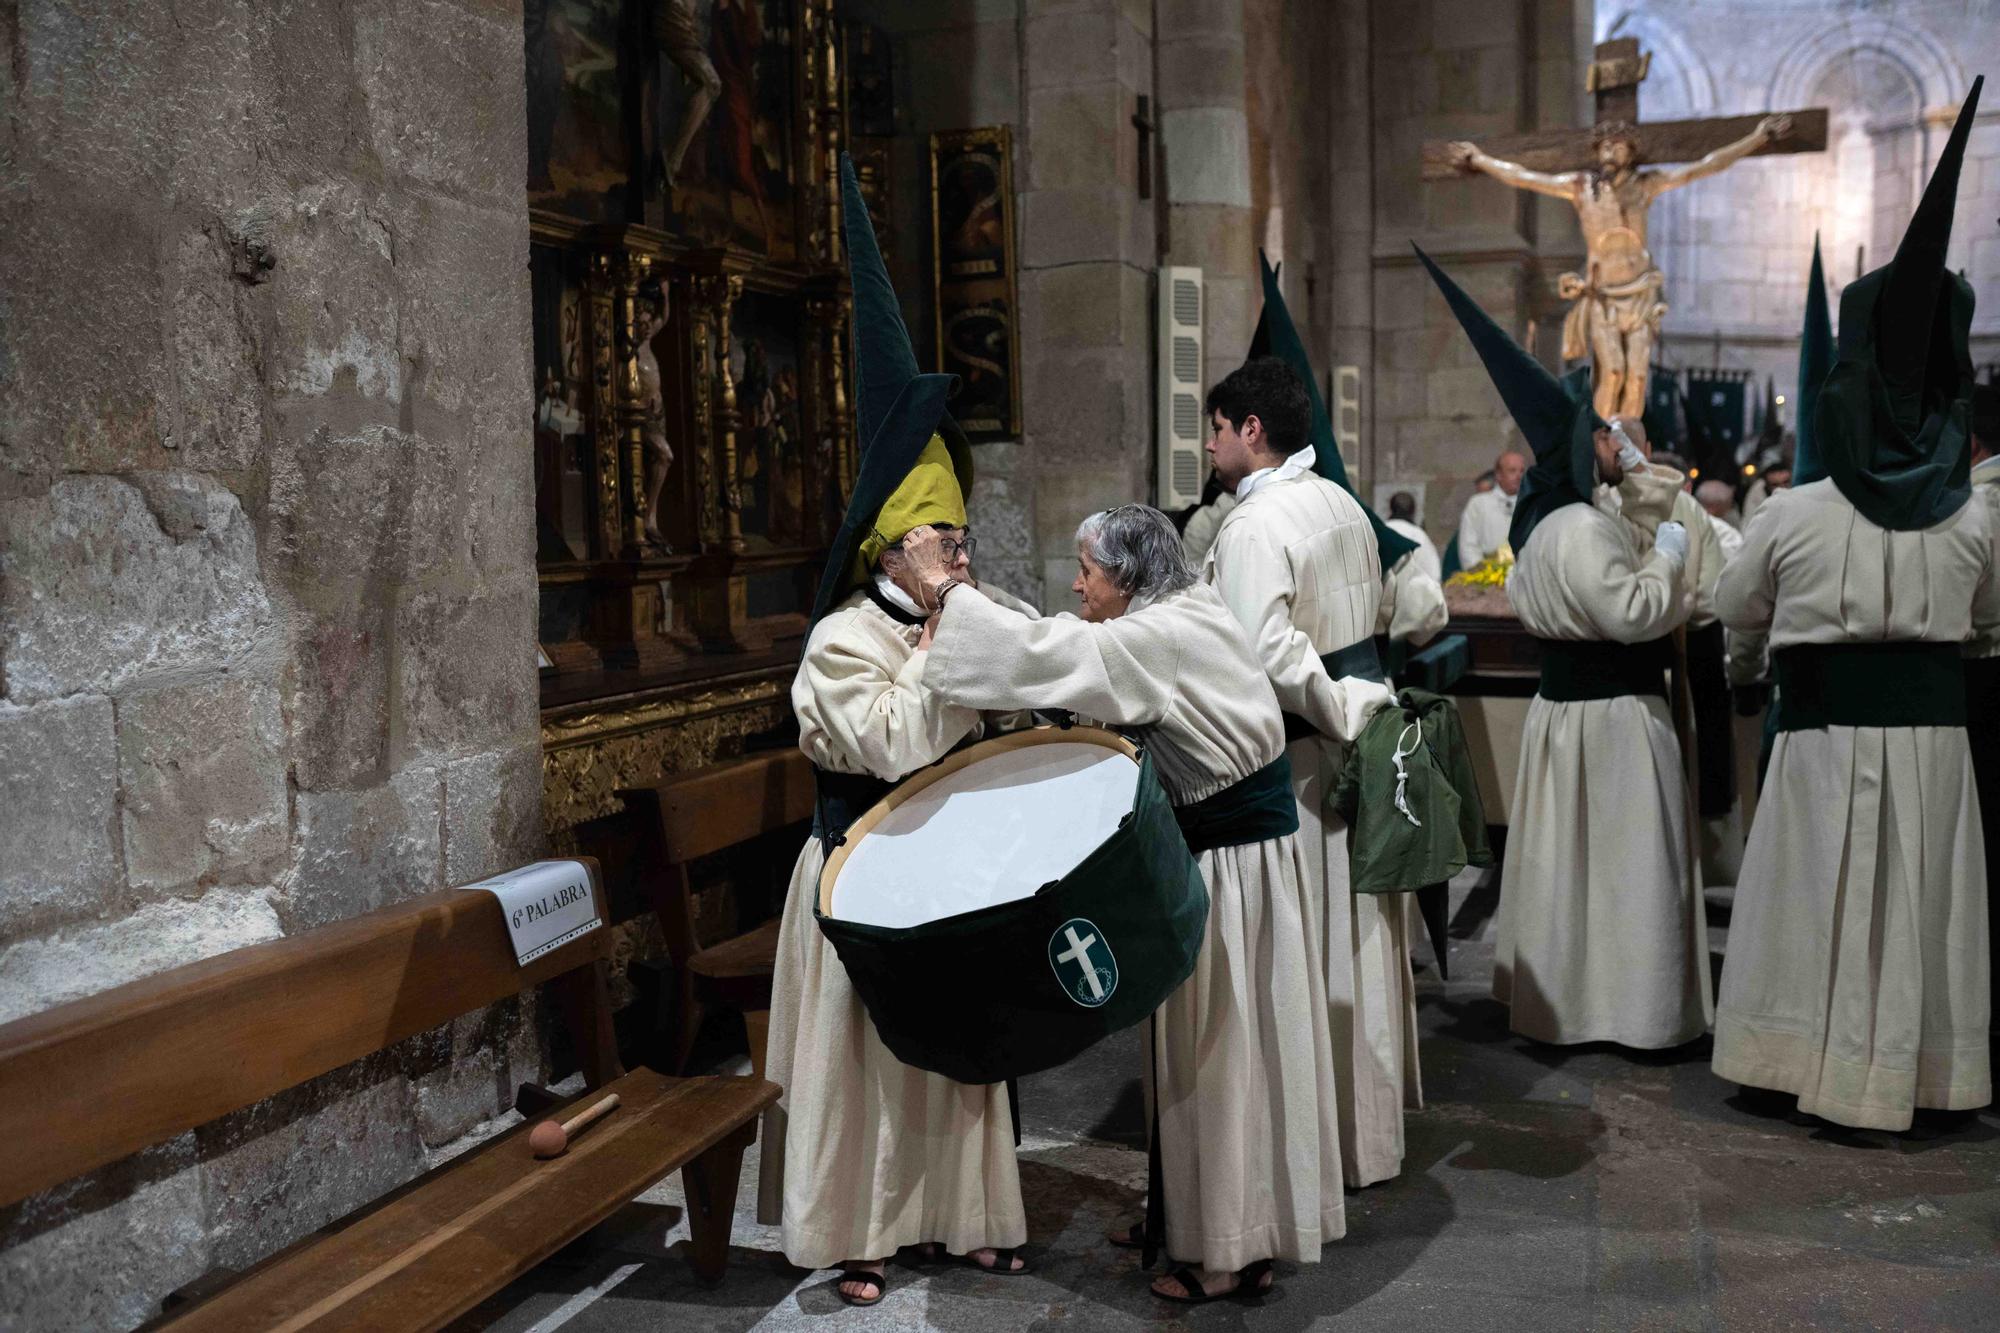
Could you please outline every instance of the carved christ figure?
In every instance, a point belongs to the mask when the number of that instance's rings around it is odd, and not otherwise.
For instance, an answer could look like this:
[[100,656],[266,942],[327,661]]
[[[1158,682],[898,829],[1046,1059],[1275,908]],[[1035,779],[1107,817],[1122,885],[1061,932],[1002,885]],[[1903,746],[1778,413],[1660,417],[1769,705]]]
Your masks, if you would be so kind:
[[674,455],[665,431],[665,408],[661,370],[651,343],[667,321],[669,309],[665,287],[655,278],[641,286],[636,305],[637,362],[644,447],[643,452],[644,537],[649,544],[666,553],[672,553],[660,527],[659,507],[661,495]]
[[1564,322],[1562,355],[1566,361],[1590,355],[1595,370],[1593,404],[1600,415],[1638,417],[1644,412],[1649,369],[1665,306],[1661,298],[1664,281],[1647,248],[1647,215],[1651,202],[1666,191],[1719,172],[1791,132],[1790,116],[1769,114],[1749,135],[1682,167],[1641,170],[1639,129],[1626,121],[1599,124],[1594,135],[1598,169],[1549,174],[1496,158],[1463,140],[1450,146],[1452,164],[1465,173],[1483,173],[1512,187],[1566,199],[1576,208],[1586,247],[1586,272],[1560,275],[1558,294],[1574,303]]
[[654,35],[666,59],[679,68],[689,84],[689,98],[671,143],[662,146],[662,170],[669,193],[677,187],[679,171],[694,137],[721,94],[722,83],[703,45],[693,0],[658,0],[653,13]]

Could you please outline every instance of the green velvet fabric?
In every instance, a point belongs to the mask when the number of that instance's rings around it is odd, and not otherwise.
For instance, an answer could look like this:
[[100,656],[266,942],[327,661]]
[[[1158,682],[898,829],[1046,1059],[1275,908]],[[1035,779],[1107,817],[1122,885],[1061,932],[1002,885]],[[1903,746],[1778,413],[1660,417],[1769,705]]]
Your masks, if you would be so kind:
[[815,622],[851,591],[858,550],[882,508],[914,466],[934,433],[943,436],[964,496],[972,493],[973,467],[969,444],[946,410],[947,399],[957,380],[951,375],[921,373],[848,156],[841,155],[843,225],[854,297],[852,349],[860,456],[858,472],[843,521],[834,540],[814,599],[813,618]]
[[1896,531],[1923,530],[1948,518],[1969,500],[1969,398],[1974,380],[1968,341],[1974,301],[1969,283],[1945,267],[1961,167],[1983,80],[1975,81],[1896,254],[1887,265],[1850,283],[1841,294],[1838,361],[1825,379],[1814,407],[1813,442],[1828,475],[1847,500],[1874,524]]
[[[817,916],[885,1045],[900,1061],[964,1083],[983,1084],[1021,1077],[1065,1063],[1099,1040],[1146,1019],[1191,973],[1205,934],[1209,894],[1148,756],[1143,754],[1134,809],[1113,834],[1070,873],[1026,897],[914,927],[890,929]],[[1080,942],[1097,984],[1094,992],[1074,951]]]
[[1782,707],[1777,709],[1777,731],[1819,730],[1831,726],[1870,727],[1966,726],[1967,714],[1964,665],[1959,644],[1915,641],[1799,645],[1774,651],[1773,660]]
[[1672,638],[1664,637],[1632,645],[1608,641],[1538,640],[1541,656],[1538,696],[1553,702],[1578,702],[1638,695],[1668,696],[1664,675],[1674,664]]
[[1272,355],[1286,362],[1306,385],[1312,409],[1309,444],[1315,449],[1314,472],[1344,489],[1360,504],[1372,527],[1384,576],[1404,556],[1418,548],[1416,543],[1388,526],[1354,488],[1345,469],[1329,413],[1304,344],[1290,316],[1278,280],[1278,267],[1270,264],[1260,248],[1259,257],[1264,299],[1263,309],[1251,341],[1249,357]]
[[1196,855],[1216,848],[1250,844],[1293,834],[1300,828],[1291,785],[1292,768],[1288,757],[1281,753],[1277,759],[1202,801],[1174,807],[1174,814],[1189,850]]
[[1835,362],[1836,351],[1826,291],[1819,240],[1816,234],[1803,322],[1794,421],[1795,447],[1793,465],[1793,486],[1798,486],[1822,479],[1827,475],[1816,441],[1815,412],[1821,389]]
[[1596,485],[1594,431],[1604,425],[1591,406],[1587,390],[1579,399],[1528,353],[1422,251],[1412,245],[1474,346],[1534,457],[1519,489],[1508,539],[1517,559],[1542,519],[1560,507],[1589,502]]

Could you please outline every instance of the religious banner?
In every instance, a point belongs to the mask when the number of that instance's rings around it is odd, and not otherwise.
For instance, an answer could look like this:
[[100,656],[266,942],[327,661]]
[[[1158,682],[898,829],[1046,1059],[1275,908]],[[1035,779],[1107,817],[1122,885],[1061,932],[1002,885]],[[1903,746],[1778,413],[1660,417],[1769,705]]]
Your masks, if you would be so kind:
[[1748,372],[1720,370],[1690,370],[1685,405],[1692,460],[1708,476],[1732,476],[1738,450],[1744,439]]
[[936,368],[961,379],[949,409],[970,440],[1015,439],[1020,433],[1019,362],[1010,131],[1004,126],[932,134],[931,145]]
[[1655,448],[1680,453],[1685,457],[1686,431],[1682,417],[1682,394],[1677,373],[1656,363],[1652,368],[1648,384],[1646,404],[1642,420],[1648,438]]

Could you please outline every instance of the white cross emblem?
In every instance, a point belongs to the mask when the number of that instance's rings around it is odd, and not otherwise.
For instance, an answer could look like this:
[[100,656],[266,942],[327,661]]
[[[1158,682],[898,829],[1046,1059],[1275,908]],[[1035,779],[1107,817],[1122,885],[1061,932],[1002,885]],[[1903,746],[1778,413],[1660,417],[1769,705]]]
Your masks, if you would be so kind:
[[1083,918],[1073,918],[1056,928],[1048,943],[1048,953],[1052,969],[1064,991],[1073,1001],[1085,1008],[1096,1008],[1110,999],[1118,984],[1118,964],[1102,931],[1092,922]]
[[1093,1000],[1102,1000],[1103,988],[1089,959],[1089,946],[1097,942],[1097,937],[1093,934],[1079,938],[1075,925],[1067,925],[1063,929],[1070,947],[1067,951],[1057,955],[1057,962],[1078,962]]

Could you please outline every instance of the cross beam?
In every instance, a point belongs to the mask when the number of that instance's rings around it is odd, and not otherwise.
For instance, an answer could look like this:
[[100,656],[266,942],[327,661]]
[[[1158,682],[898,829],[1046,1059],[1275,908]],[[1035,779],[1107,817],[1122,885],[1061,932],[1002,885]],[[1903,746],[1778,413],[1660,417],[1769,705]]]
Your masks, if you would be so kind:
[[[1486,153],[1541,172],[1585,171],[1596,165],[1594,129],[1616,120],[1635,125],[1643,165],[1694,161],[1719,148],[1743,138],[1757,127],[1761,114],[1648,123],[1639,119],[1638,92],[1650,64],[1650,53],[1642,54],[1634,37],[1597,44],[1585,87],[1594,95],[1596,112],[1594,127],[1471,139]],[[1757,148],[1753,156],[1823,151],[1827,146],[1828,114],[1824,107],[1791,111],[1792,131],[1783,140]],[[1460,175],[1451,164],[1448,141],[1434,139],[1423,144],[1422,178],[1443,179]]]

